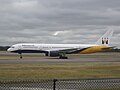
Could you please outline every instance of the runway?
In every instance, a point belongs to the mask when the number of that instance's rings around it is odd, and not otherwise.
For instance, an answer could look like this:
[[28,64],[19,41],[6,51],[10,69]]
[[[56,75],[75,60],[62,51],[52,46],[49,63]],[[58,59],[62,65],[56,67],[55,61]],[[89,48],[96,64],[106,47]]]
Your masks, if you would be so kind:
[[0,58],[0,64],[56,64],[63,63],[61,64],[68,63],[94,63],[99,62],[97,63],[103,62],[107,63],[108,62],[120,62],[120,56],[119,52],[118,54],[106,53],[108,54],[104,53],[106,54],[102,53],[104,54],[100,54],[84,55],[71,55],[67,56],[70,58],[66,59],[60,59],[57,57],[53,57],[39,56],[38,54],[36,55],[31,56],[29,55],[26,56],[25,54],[23,57],[23,59],[19,59],[19,56],[17,55],[12,54],[8,54],[6,55],[7,54],[2,54],[1,56],[3,55],[4,57],[5,58]]

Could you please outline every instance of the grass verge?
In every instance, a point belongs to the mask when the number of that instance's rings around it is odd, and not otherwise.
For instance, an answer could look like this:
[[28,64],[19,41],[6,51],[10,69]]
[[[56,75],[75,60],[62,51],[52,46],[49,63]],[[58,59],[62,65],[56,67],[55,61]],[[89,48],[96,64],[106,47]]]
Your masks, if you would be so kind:
[[0,67],[0,80],[16,80],[21,79],[19,80],[30,79],[49,79],[60,78],[65,79],[63,78],[68,79],[87,78],[119,78],[120,76],[120,63],[81,63],[75,64],[75,63],[73,64],[67,63],[65,64],[1,64]]

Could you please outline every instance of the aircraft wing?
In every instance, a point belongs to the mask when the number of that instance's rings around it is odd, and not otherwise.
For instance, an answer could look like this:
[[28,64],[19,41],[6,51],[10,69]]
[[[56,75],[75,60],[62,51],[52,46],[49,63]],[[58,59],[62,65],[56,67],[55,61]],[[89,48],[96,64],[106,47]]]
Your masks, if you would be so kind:
[[88,48],[90,47],[88,47],[86,48],[72,48],[59,50],[49,50],[52,51],[56,51],[60,53],[71,54],[78,53]]

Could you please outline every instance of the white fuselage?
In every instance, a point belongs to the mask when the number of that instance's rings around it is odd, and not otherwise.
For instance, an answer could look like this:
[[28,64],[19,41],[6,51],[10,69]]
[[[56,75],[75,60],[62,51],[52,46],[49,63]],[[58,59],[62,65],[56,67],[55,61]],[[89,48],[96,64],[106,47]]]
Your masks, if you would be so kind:
[[36,44],[24,43],[22,44],[16,44],[11,46],[8,50],[8,51],[13,52],[17,51],[18,50],[26,50],[30,51],[28,50],[33,51],[31,50],[38,51],[52,51],[61,50],[75,48],[80,48],[81,49],[90,47],[94,46],[98,46],[99,45],[91,44]]
[[104,51],[111,48],[110,47],[109,45],[111,37],[113,33],[113,30],[109,30],[95,43],[97,44],[42,44],[26,43],[16,44],[11,46],[8,50],[8,51],[18,53],[21,55],[23,53],[45,53],[46,56],[52,56],[50,57],[59,56],[61,58],[62,56],[63,58],[65,54],[79,53],[84,54],[94,53]]

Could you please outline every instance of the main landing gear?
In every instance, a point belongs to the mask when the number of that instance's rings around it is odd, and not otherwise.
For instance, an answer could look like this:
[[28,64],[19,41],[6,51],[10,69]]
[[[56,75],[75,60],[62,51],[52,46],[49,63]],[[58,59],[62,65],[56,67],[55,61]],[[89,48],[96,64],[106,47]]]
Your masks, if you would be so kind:
[[64,54],[66,53],[61,53],[59,57],[59,59],[68,59],[68,57]]

